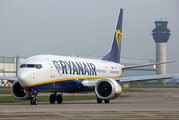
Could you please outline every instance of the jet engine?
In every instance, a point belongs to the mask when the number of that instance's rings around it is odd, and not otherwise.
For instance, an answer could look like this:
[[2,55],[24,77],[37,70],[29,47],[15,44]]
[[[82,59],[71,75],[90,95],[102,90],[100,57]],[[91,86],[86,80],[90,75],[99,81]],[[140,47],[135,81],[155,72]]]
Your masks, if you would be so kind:
[[115,99],[119,97],[122,91],[122,89],[120,85],[114,80],[109,78],[107,79],[103,79],[97,82],[95,86],[95,92],[98,98],[104,100],[108,100]]
[[31,95],[29,91],[24,89],[19,83],[19,81],[16,81],[12,84],[11,89],[11,93],[14,98],[20,100],[27,100],[31,98]]

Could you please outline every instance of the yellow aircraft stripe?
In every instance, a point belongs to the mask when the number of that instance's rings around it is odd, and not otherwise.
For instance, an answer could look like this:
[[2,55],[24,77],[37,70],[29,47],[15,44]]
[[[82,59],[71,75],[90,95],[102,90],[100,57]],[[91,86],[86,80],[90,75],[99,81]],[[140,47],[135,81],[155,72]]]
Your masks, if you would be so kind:
[[115,91],[115,93],[121,93],[123,91]]
[[108,77],[97,77],[94,76],[90,77],[79,77],[67,78],[54,80],[41,82],[29,85],[22,85],[22,87],[30,87],[38,85],[50,83],[64,81],[72,80],[79,79],[98,79],[111,78],[119,78],[122,76]]

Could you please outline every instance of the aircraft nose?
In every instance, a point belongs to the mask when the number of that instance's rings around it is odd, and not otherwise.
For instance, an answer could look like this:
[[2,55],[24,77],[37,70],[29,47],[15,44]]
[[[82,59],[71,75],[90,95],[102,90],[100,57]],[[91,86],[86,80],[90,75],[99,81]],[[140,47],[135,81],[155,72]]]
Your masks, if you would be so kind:
[[18,73],[18,80],[21,85],[21,86],[28,85],[29,85],[29,81],[31,81],[32,77],[32,73],[28,70],[22,69],[24,70],[19,70]]

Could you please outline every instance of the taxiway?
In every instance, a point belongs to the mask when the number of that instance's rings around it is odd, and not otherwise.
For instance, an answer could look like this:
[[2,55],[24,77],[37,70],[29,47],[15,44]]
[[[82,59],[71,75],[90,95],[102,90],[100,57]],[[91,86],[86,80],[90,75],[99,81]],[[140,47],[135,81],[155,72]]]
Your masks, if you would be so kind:
[[44,119],[48,120],[59,119],[179,119],[179,88],[141,88],[144,92],[123,92],[123,95],[129,95],[129,97],[121,97],[117,99],[112,101],[108,104],[103,103],[98,105],[95,100],[87,100],[69,101],[65,101],[61,104],[51,104],[47,102],[41,102],[37,105],[30,105],[29,102],[25,103],[0,103],[0,119],[11,119],[15,120],[24,119],[28,120],[35,119]]

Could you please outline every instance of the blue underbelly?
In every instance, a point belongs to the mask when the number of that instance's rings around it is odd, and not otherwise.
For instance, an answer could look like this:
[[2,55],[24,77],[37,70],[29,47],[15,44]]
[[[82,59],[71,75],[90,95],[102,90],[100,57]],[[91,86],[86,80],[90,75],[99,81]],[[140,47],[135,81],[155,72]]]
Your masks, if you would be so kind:
[[84,87],[82,84],[83,79],[79,79],[81,80],[74,80],[62,81],[49,83],[43,84],[38,85],[27,88],[24,89],[34,89],[38,91],[39,92],[43,91],[46,92],[68,92],[72,93],[79,92],[83,92],[83,90],[85,91],[90,89]]

